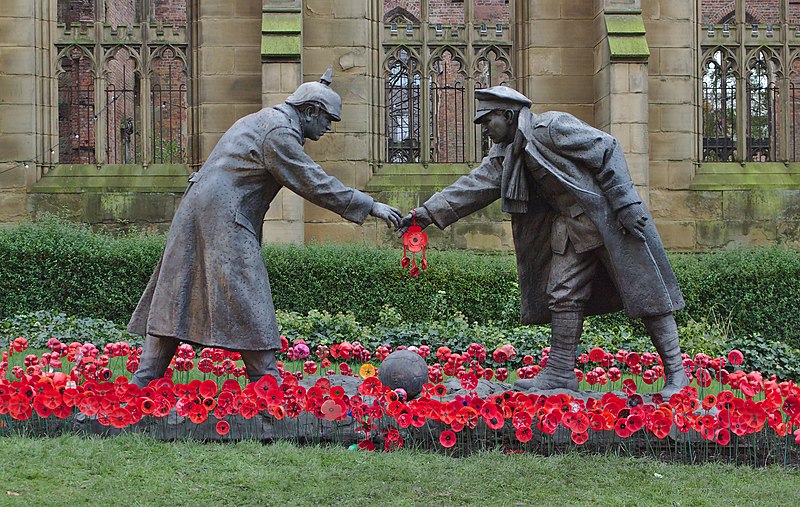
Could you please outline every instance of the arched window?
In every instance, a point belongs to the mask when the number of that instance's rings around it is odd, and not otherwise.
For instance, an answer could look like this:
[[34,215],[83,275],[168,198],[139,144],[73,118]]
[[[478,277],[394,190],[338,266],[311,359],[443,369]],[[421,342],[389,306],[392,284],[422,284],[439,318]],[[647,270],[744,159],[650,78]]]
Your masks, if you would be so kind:
[[445,46],[432,57],[430,77],[431,97],[430,120],[431,129],[430,161],[436,163],[452,163],[465,162],[465,121],[466,73],[464,69],[463,58],[455,49]]
[[385,163],[465,163],[477,161],[488,147],[488,140],[483,139],[480,130],[473,127],[471,121],[474,114],[474,89],[501,84],[513,85],[513,73],[508,56],[511,52],[511,18],[512,6],[508,0],[381,0],[383,4],[383,22],[382,43],[384,50],[383,66],[386,145]]
[[421,137],[421,74],[417,58],[413,57],[409,49],[404,47],[399,47],[386,59],[387,75],[385,82],[387,148],[386,161],[393,163],[411,163],[420,161]]
[[736,77],[734,73],[736,67],[734,58],[724,49],[715,49],[706,57],[703,67],[702,85],[703,91],[702,111],[703,145],[703,161],[734,161],[736,157],[737,118],[736,107]]
[[[58,163],[140,164],[147,163],[191,163],[195,160],[190,149],[189,95],[188,24],[187,0],[56,0],[57,23],[56,32],[58,99]],[[51,152],[55,161],[55,147]]]
[[778,132],[778,101],[779,93],[776,70],[777,62],[770,58],[766,50],[760,48],[753,57],[748,67],[746,85],[748,114],[747,121],[747,151],[746,160],[760,162],[776,161],[777,157],[779,137]]

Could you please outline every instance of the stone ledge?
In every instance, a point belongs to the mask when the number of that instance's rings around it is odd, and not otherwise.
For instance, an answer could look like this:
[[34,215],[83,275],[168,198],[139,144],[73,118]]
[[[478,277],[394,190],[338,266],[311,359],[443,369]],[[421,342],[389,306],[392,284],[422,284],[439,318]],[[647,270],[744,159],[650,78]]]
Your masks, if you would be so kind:
[[785,163],[781,162],[766,163],[760,162],[734,163],[703,163],[698,166],[690,186],[691,190],[742,190],[765,189],[784,189],[791,190],[800,189],[800,163],[796,162]]
[[187,185],[187,178],[190,172],[186,164],[154,164],[147,167],[132,164],[112,165],[59,164],[53,167],[41,180],[34,184],[31,193],[67,193],[100,191],[107,192],[178,192],[182,193]]

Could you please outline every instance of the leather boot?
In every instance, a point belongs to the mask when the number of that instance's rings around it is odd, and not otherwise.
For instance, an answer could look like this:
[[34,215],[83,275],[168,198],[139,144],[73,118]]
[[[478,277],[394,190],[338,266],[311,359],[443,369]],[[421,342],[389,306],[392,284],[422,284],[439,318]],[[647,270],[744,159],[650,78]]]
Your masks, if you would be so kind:
[[550,343],[550,353],[543,369],[534,379],[523,379],[515,382],[515,387],[525,390],[538,390],[564,389],[578,391],[578,383],[574,370],[577,350],[583,330],[583,312],[566,311],[568,312],[553,312],[551,325],[552,329],[552,337]]
[[661,358],[666,376],[665,386],[660,393],[665,401],[690,383],[684,368],[680,348],[677,326],[673,314],[667,314],[643,319],[648,333]]
[[139,365],[131,381],[131,382],[141,388],[145,387],[153,380],[162,377],[166,371],[180,343],[178,339],[166,337],[157,337],[146,335],[142,353],[139,359]]
[[255,383],[265,375],[271,375],[280,383],[281,379],[277,365],[275,350],[260,350],[258,351],[240,351],[241,356],[250,382]]

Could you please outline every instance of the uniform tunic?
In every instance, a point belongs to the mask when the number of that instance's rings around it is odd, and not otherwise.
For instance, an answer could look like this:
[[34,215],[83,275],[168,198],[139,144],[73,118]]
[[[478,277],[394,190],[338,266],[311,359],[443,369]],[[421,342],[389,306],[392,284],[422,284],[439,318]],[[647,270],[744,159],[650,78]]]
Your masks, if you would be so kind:
[[203,346],[240,350],[264,350],[281,348],[268,275],[261,253],[262,223],[271,202],[281,188],[286,187],[317,205],[328,209],[355,223],[363,223],[373,207],[373,198],[359,191],[348,187],[328,174],[305,153],[299,114],[289,105],[284,104],[271,108],[267,108],[238,120],[222,137],[199,172],[193,174],[170,228],[164,252],[128,325],[129,333],[175,338]]
[[[547,285],[553,252],[567,248],[567,239],[583,251],[598,247],[606,249],[609,269],[604,266],[595,271],[590,298],[585,307],[585,315],[609,313],[624,308],[628,315],[638,318],[662,315],[684,307],[684,300],[649,211],[642,205],[648,217],[644,231],[645,242],[623,232],[616,213],[623,207],[641,202],[630,176],[623,153],[616,139],[566,113],[551,112],[538,115],[523,109],[519,117],[518,131],[524,138],[524,151],[515,156],[508,145],[496,145],[478,167],[426,201],[424,205],[438,227],[442,228],[502,197],[505,211],[513,211],[511,216],[521,297],[521,320],[525,325],[551,322]],[[522,183],[532,189],[524,202],[511,202],[506,191],[518,165],[524,168],[514,185]],[[569,201],[556,202],[557,194],[569,193]]]

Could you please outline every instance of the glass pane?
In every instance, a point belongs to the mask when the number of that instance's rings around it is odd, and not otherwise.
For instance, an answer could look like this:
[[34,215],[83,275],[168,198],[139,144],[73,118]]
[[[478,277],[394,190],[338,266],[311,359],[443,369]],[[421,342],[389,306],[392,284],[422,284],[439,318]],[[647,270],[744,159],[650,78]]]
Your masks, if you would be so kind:
[[74,47],[69,49],[59,62],[60,71],[58,80],[59,162],[64,163],[94,163],[95,136],[94,125],[94,77],[91,70],[91,62],[87,52],[78,47]]
[[81,21],[95,21],[94,4],[96,0],[58,0],[57,5],[57,22],[66,24],[77,23]]
[[463,24],[465,20],[464,0],[428,0],[429,18],[429,23],[434,24],[441,23],[442,25],[449,26],[455,24]]
[[160,24],[178,26],[187,26],[187,17],[186,0],[152,0],[151,15],[153,20]]
[[401,47],[387,62],[388,71],[385,83],[386,104],[387,154],[386,162],[393,163],[408,163],[420,161],[421,138],[420,131],[421,77],[417,61],[411,57],[408,50]]
[[701,17],[703,25],[712,24],[735,23],[735,0],[702,0],[701,7]]
[[408,23],[418,24],[421,19],[421,0],[384,0],[384,22],[389,23],[397,23],[400,25]]
[[431,110],[430,114],[431,134],[431,161],[437,163],[451,163],[464,162],[465,108],[465,84],[466,76],[463,71],[461,62],[456,59],[453,50],[447,48],[432,63],[433,76],[431,82]]
[[780,5],[783,0],[747,0],[745,8],[745,18],[746,23],[768,24],[779,25],[781,17]]
[[488,27],[493,27],[497,24],[508,25],[510,22],[510,5],[509,0],[473,0],[473,16],[475,23],[486,23]]
[[115,27],[120,25],[131,26],[139,21],[138,11],[139,9],[139,0],[106,0],[105,4],[106,8],[106,23]]
[[733,71],[735,64],[733,58],[721,51],[716,51],[705,63],[703,67],[703,161],[734,161],[736,156],[736,81]]
[[156,57],[153,61],[153,71],[151,79],[152,130],[153,163],[186,163],[188,159],[187,154],[188,145],[187,116],[187,79],[186,68],[183,60],[179,58],[172,47],[163,47],[155,51]]
[[128,48],[121,47],[108,64],[108,71],[105,94],[105,109],[103,113],[106,121],[106,155],[107,163],[115,164],[141,163],[141,136],[139,99],[140,95],[138,75],[136,71],[136,61]]

